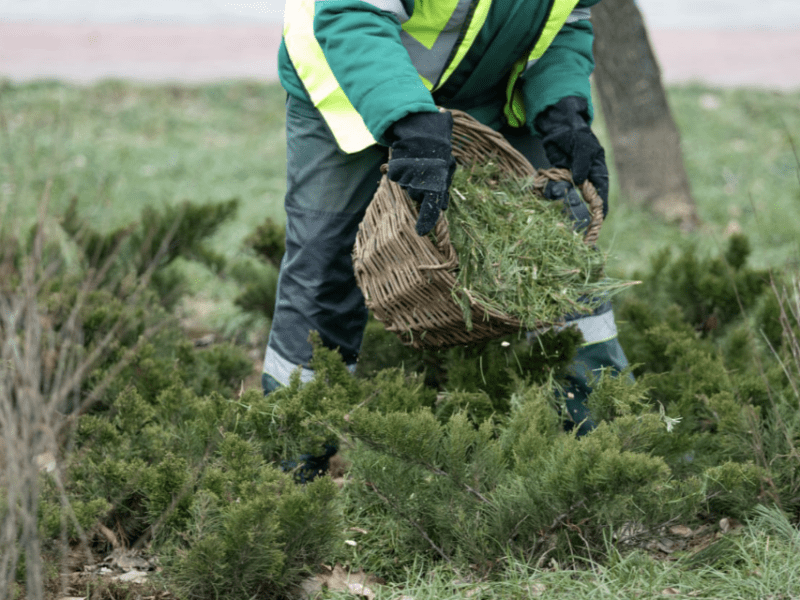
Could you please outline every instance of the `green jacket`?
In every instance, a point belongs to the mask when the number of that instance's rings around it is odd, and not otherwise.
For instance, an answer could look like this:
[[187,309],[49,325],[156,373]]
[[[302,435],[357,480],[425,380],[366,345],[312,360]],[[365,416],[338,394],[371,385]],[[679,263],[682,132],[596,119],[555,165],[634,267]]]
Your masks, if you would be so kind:
[[[423,80],[401,40],[402,22],[414,17],[415,0],[317,0],[314,6],[313,33],[337,82],[375,140],[385,144],[384,133],[390,125],[409,113],[436,110],[437,105],[465,110],[486,124],[498,129],[503,124],[509,75],[517,61],[525,62],[545,24],[553,0],[492,0],[483,24],[462,60],[442,86],[430,91]],[[600,0],[580,0],[575,11],[577,17],[564,24],[540,59],[522,73],[517,85],[523,101],[527,127],[531,127],[536,115],[565,96],[581,96],[591,104],[589,77],[594,67],[592,52],[593,30],[586,9]],[[289,94],[306,101],[310,98],[292,61],[284,38],[279,54],[279,72],[281,83]],[[472,0],[470,7],[473,11],[478,0]],[[437,32],[433,32],[430,42],[435,42]],[[382,8],[394,7],[394,14]]]

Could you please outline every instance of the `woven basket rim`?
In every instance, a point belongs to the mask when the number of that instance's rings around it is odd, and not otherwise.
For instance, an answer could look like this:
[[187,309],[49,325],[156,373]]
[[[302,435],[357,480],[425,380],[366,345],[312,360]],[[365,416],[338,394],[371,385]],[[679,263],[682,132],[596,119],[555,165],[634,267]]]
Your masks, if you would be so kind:
[[[458,289],[455,273],[458,268],[458,256],[451,243],[446,212],[441,215],[433,231],[436,242],[415,232],[417,207],[404,190],[386,176],[384,167],[384,175],[360,225],[353,251],[354,272],[367,306],[389,331],[393,331],[405,344],[418,348],[439,348],[485,341],[522,330],[520,319],[486,306],[466,290]],[[448,108],[454,120],[452,140],[453,156],[459,164],[465,165],[492,160],[504,171],[531,178],[533,187],[540,194],[550,180],[571,180],[571,174],[564,170],[538,170],[498,132],[482,124],[465,112]],[[589,201],[593,219],[585,237],[588,243],[594,243],[602,221],[602,203],[594,188],[580,189]],[[453,290],[467,295],[472,315],[472,329],[467,331],[462,310],[452,298]],[[542,329],[554,323],[541,323]]]

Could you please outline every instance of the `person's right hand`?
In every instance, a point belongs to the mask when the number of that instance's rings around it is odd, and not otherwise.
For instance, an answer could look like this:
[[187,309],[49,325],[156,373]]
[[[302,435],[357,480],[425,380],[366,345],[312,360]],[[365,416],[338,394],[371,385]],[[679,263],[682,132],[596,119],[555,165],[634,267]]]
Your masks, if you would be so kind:
[[563,206],[562,211],[572,222],[574,230],[579,231],[585,230],[591,223],[592,219],[592,215],[588,206],[581,197],[578,191],[572,183],[568,181],[549,181],[543,191],[543,195],[549,200],[562,202]]
[[419,214],[416,226],[416,233],[421,236],[427,234],[435,227],[441,211],[446,210],[449,202],[449,188],[456,164],[451,152],[451,139],[453,123],[452,115],[448,112],[422,112],[409,114],[393,124],[387,135],[391,144],[391,157],[388,163],[388,177],[399,184],[419,206]]

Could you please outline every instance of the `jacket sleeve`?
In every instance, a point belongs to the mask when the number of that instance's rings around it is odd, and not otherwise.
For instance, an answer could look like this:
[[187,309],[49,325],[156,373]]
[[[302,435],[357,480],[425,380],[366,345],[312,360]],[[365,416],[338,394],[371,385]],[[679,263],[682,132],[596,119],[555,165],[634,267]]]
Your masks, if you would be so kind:
[[[590,76],[594,69],[594,61],[592,47],[594,35],[590,19],[580,19],[564,25],[548,48],[539,60],[523,74],[523,96],[526,112],[526,121],[531,128],[537,116],[548,107],[555,104],[564,97],[575,96],[585,98],[588,102],[590,121],[593,115],[590,81]],[[584,0],[578,4],[578,9],[586,9],[600,0]]]
[[[378,7],[401,4],[400,0],[393,1],[335,0],[317,0],[315,7],[314,32],[330,68],[345,94],[362,117],[368,129],[379,143],[388,144],[383,135],[389,126],[408,114],[416,112],[436,112],[437,108],[430,93],[422,82],[400,38],[401,25],[397,16]],[[411,0],[402,0],[403,7],[414,6]]]

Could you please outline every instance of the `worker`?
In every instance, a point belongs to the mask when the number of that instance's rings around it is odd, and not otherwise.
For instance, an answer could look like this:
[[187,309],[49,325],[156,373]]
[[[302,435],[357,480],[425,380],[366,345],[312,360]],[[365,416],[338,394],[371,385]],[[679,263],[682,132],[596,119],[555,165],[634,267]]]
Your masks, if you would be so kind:
[[[354,276],[351,257],[357,229],[381,179],[381,165],[388,163],[388,176],[400,184],[419,205],[418,235],[429,233],[448,204],[448,188],[455,165],[451,152],[452,116],[438,107],[461,109],[502,134],[538,168],[553,166],[571,169],[576,186],[588,179],[595,185],[608,212],[608,176],[603,149],[590,128],[593,115],[589,79],[593,69],[591,7],[596,0],[291,0],[286,3],[284,32],[279,54],[279,75],[286,92],[287,189],[286,194],[286,250],[280,268],[274,316],[264,361],[262,380],[265,394],[286,383],[298,368],[303,382],[312,378],[309,332],[318,331],[325,346],[338,350],[349,369],[355,371],[368,313]],[[620,372],[628,363],[619,343],[612,309],[607,302],[591,316],[575,316],[568,322],[582,331],[584,342],[570,373],[566,402],[573,422],[588,430],[593,425],[584,404],[592,374],[605,366]],[[588,212],[570,183],[549,184],[545,194],[570,206],[577,226],[585,225]]]

